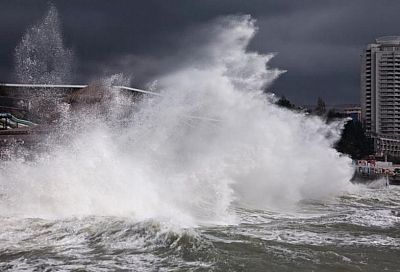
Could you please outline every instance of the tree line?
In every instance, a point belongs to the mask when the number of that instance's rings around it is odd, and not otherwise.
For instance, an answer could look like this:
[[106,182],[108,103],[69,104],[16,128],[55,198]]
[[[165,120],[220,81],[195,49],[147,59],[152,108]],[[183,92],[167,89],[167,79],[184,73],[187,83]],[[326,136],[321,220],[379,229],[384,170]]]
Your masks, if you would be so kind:
[[[358,120],[349,119],[346,123],[342,132],[341,137],[334,147],[337,151],[349,155],[353,159],[361,159],[366,158],[374,153],[373,140],[367,136],[361,122]],[[284,96],[283,96],[274,103],[277,105],[290,110],[307,112],[309,115],[319,116],[324,119],[327,124],[331,123],[331,122],[340,120],[348,117],[348,116],[334,109],[327,110],[325,102],[320,98],[318,98],[316,107],[313,109],[307,109],[297,106],[292,103]]]

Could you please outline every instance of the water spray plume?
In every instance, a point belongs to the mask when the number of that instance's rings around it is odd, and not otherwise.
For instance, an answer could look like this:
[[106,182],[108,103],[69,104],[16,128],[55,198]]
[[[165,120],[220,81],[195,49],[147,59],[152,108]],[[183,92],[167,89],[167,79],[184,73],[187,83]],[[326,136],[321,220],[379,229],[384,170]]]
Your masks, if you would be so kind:
[[[65,84],[70,83],[72,77],[73,59],[73,55],[72,51],[64,46],[57,9],[51,5],[49,9],[42,21],[28,29],[15,49],[14,59],[15,65],[15,76],[20,83],[31,84]],[[56,91],[50,92],[44,88],[38,88],[33,92],[27,91],[25,95],[30,102],[32,110],[31,114],[37,119],[46,120],[54,120],[64,114],[66,110],[58,99],[59,94]]]
[[[192,59],[175,71],[159,76],[157,87],[160,96],[148,96],[135,106],[135,110],[126,110],[131,104],[128,98],[114,92],[109,102],[101,104],[108,110],[100,112],[96,109],[78,111],[73,114],[75,129],[60,129],[54,132],[53,137],[57,138],[59,133],[68,134],[68,144],[52,144],[48,153],[41,155],[34,161],[14,160],[1,164],[0,183],[4,196],[0,201],[1,215],[17,215],[30,217],[103,215],[126,216],[139,220],[151,219],[171,221],[184,226],[212,223],[226,224],[236,222],[235,208],[243,206],[264,209],[290,208],[303,199],[328,197],[339,193],[348,187],[352,172],[349,158],[342,156],[332,147],[341,132],[338,124],[327,125],[320,119],[278,108],[267,98],[263,91],[282,71],[266,67],[272,56],[247,51],[247,46],[256,32],[255,22],[248,16],[234,16],[218,20],[211,27],[209,40],[198,47],[194,54],[201,56],[199,63]],[[37,43],[58,49],[62,38],[58,32],[58,21],[54,27],[48,25],[56,12],[51,9],[44,23],[30,31],[39,33],[43,25],[50,28],[54,39],[32,39],[29,32],[21,44],[29,43],[32,48]],[[36,81],[36,73],[16,67],[24,73],[21,79]],[[107,89],[112,93],[112,85],[124,85],[114,78]],[[61,50],[60,56],[67,56],[69,51]],[[20,54],[21,63],[25,63],[25,54]],[[116,125],[123,119],[124,126]],[[61,79],[56,72],[54,78]]]
[[16,76],[19,82],[24,83],[55,84],[63,84],[67,83],[71,80],[73,59],[72,56],[72,51],[64,47],[57,9],[52,5],[48,12],[41,22],[36,25],[29,28],[16,48],[15,53],[15,68]]

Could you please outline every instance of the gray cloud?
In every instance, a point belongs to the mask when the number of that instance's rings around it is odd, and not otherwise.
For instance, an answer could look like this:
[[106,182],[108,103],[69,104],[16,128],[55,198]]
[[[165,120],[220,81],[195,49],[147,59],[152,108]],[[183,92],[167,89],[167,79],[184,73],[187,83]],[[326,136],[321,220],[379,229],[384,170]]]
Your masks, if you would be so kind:
[[[108,73],[123,71],[134,75],[134,84],[141,85],[176,64],[175,58],[184,51],[183,47],[190,32],[207,22],[221,16],[231,14],[251,14],[257,21],[259,31],[249,48],[263,53],[280,52],[273,60],[271,65],[288,71],[271,87],[276,93],[285,95],[296,103],[301,104],[314,103],[319,95],[330,103],[357,103],[359,98],[359,61],[362,48],[378,36],[400,34],[400,18],[397,13],[400,9],[400,1],[390,0],[326,0],[322,1],[262,0],[199,0],[156,0],[138,1],[76,0],[62,1],[52,1],[59,10],[66,44],[74,50],[79,61],[76,73],[76,82],[83,82]],[[47,1],[13,0],[0,0],[0,64],[0,81],[12,81],[12,69],[13,50],[27,28],[41,19],[47,9]]]

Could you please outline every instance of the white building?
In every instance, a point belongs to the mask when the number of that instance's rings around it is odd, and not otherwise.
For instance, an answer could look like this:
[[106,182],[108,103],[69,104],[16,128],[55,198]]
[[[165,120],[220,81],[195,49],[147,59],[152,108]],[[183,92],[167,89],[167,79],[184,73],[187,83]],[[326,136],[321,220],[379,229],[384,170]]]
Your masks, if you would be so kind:
[[375,139],[375,151],[380,154],[398,156],[400,148],[400,49],[400,36],[387,36],[376,39],[376,43],[369,44],[362,54],[361,77],[361,101],[362,119],[367,133]]

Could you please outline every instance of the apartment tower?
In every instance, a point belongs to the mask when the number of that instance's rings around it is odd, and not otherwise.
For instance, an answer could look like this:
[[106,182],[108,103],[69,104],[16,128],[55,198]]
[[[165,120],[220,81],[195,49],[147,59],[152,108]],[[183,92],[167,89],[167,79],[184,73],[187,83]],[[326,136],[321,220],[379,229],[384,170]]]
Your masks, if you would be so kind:
[[387,36],[376,39],[375,43],[369,44],[362,54],[361,77],[361,106],[363,123],[367,133],[374,139],[376,153],[383,155],[390,155],[400,157],[400,36]]

